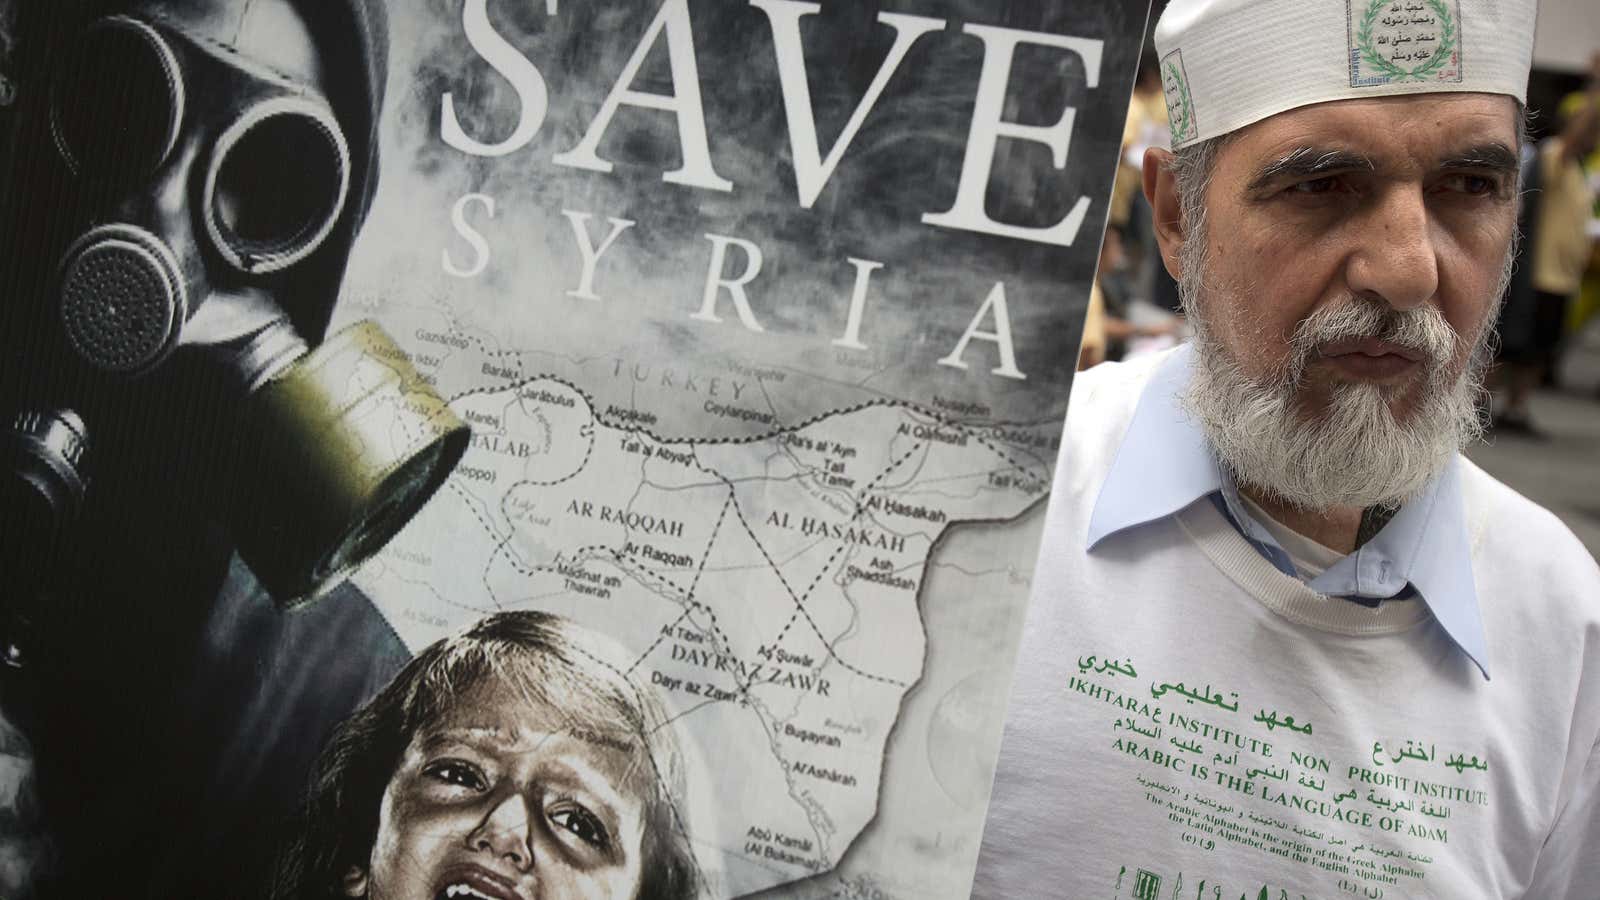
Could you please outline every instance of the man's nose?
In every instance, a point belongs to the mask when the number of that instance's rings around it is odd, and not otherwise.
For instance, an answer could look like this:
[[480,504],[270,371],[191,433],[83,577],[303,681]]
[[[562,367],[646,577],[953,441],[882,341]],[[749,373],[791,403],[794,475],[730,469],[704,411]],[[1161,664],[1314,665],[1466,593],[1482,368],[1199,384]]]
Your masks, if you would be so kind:
[[1355,294],[1402,310],[1419,307],[1433,299],[1439,286],[1438,262],[1431,220],[1421,186],[1399,186],[1381,194],[1365,216],[1351,226],[1360,229],[1356,237],[1356,249],[1349,259],[1346,274],[1349,289]]
[[481,821],[467,836],[466,843],[471,850],[491,853],[509,863],[523,873],[533,866],[531,816],[526,800],[519,793],[511,792],[498,800]]

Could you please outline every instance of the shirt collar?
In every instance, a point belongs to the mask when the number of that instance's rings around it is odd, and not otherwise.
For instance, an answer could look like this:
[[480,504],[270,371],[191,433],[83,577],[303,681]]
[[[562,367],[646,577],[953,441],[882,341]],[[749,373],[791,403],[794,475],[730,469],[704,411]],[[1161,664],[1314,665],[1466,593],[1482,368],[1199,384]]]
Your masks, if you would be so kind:
[[[1145,388],[1092,510],[1086,541],[1088,551],[1115,534],[1174,515],[1202,498],[1211,498],[1251,543],[1281,570],[1294,574],[1288,557],[1265,530],[1245,513],[1230,482],[1217,463],[1202,429],[1183,409],[1182,398],[1190,379],[1192,349],[1186,344],[1162,361]],[[1323,594],[1391,598],[1409,585],[1428,605],[1435,619],[1487,678],[1487,644],[1475,590],[1457,460],[1453,460],[1417,497],[1401,508],[1375,537],[1307,584]]]

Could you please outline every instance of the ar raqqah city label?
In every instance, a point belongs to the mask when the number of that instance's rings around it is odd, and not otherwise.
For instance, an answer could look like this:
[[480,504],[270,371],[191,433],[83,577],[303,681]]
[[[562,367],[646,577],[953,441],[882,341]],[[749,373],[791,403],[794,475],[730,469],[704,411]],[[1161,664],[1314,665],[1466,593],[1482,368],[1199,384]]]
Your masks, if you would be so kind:
[[[785,107],[798,207],[811,210],[889,84],[916,45],[920,64],[928,66],[931,55],[952,53],[957,43],[978,39],[983,45],[982,64],[971,86],[973,102],[964,157],[949,209],[920,213],[921,224],[1025,241],[1070,247],[1087,215],[1091,199],[1081,195],[1059,221],[1045,225],[997,221],[985,203],[1001,141],[1043,144],[1055,169],[1066,168],[1077,108],[1064,104],[1054,126],[1037,126],[1004,118],[1015,56],[1049,53],[1065,68],[1084,72],[1083,92],[1099,88],[1103,40],[901,13],[879,12],[877,22],[892,31],[895,39],[847,124],[826,153],[819,143],[802,40],[802,19],[821,13],[814,5],[783,0],[750,0],[749,6],[763,13],[775,47],[772,61]],[[717,172],[710,141],[716,127],[737,127],[735,122],[708,122],[701,93],[741,81],[734,72],[701,81],[688,0],[664,0],[577,145],[548,157],[554,166],[611,174],[615,164],[598,153],[618,111],[626,106],[675,113],[681,165],[661,175],[664,182],[720,193],[736,187]],[[456,95],[446,90],[439,99],[441,138],[451,148],[474,157],[502,158],[527,155],[554,103],[562,102],[561,85],[548,82],[538,64],[490,21],[486,0],[468,0],[463,9],[464,34],[479,58],[512,85],[518,99],[518,118],[511,132],[497,140],[467,134],[458,116]],[[727,295],[742,326],[753,332],[765,331],[747,293],[764,264],[761,246],[747,236],[704,232],[707,274],[693,319],[718,324],[720,297]],[[606,211],[563,209],[583,269],[566,296],[600,302],[597,281],[602,256],[628,252],[624,233],[639,223]],[[977,306],[962,337],[938,364],[965,370],[964,352],[974,338],[995,343],[1000,360],[991,373],[1019,380],[1026,377],[1015,359],[1004,282],[997,282]],[[468,279],[481,277],[491,264],[491,248],[482,231],[498,212],[496,197],[476,192],[462,195],[450,209],[451,226],[472,253],[463,261],[446,248],[440,262],[447,275]],[[835,347],[868,351],[861,338],[870,281],[885,262],[848,256],[838,264],[854,267],[855,284]],[[643,92],[634,86],[646,59],[665,50],[671,74],[671,92]],[[597,215],[607,224],[590,228]]]

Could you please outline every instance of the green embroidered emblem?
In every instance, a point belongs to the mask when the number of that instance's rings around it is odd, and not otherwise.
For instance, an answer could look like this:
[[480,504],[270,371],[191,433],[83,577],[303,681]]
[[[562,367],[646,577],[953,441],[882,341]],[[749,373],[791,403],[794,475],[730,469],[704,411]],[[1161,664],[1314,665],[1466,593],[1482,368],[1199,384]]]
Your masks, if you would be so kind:
[[[1459,34],[1458,23],[1446,0],[1424,0],[1436,18],[1437,31],[1413,34],[1403,31],[1380,35],[1374,33],[1375,24],[1399,25],[1388,17],[1380,18],[1387,8],[1393,14],[1397,5],[1388,0],[1371,0],[1357,26],[1354,43],[1360,54],[1360,61],[1370,67],[1368,74],[1380,83],[1422,81],[1440,77],[1446,64],[1453,59],[1459,48]],[[1415,58],[1422,43],[1436,44],[1420,62],[1408,68],[1396,60]],[[1398,47],[1401,42],[1419,45],[1417,50],[1403,51]],[[1454,80],[1460,80],[1458,71]],[[1390,49],[1385,53],[1384,44]]]
[[1173,146],[1178,146],[1194,138],[1197,132],[1197,128],[1193,104],[1186,78],[1183,71],[1180,51],[1175,50],[1162,61],[1164,90],[1168,111]]

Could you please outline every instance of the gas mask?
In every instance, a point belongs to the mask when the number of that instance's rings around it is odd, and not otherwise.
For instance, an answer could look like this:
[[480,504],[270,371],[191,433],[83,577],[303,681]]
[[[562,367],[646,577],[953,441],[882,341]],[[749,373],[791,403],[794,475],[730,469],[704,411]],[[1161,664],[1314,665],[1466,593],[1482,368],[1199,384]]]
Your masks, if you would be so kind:
[[[59,259],[52,294],[61,331],[78,361],[102,381],[140,379],[186,354],[201,357],[206,371],[234,397],[232,479],[221,514],[244,561],[281,605],[316,599],[387,542],[440,486],[466,449],[468,430],[375,322],[361,321],[316,344],[334,296],[305,296],[294,275],[315,260],[351,202],[352,153],[333,108],[316,90],[199,33],[157,17],[118,15],[93,21],[63,56],[49,87],[49,130],[57,154],[94,213]],[[95,424],[55,408],[30,410],[31,422],[52,421],[83,439]],[[34,439],[30,465],[44,473],[69,461],[51,459]]]

